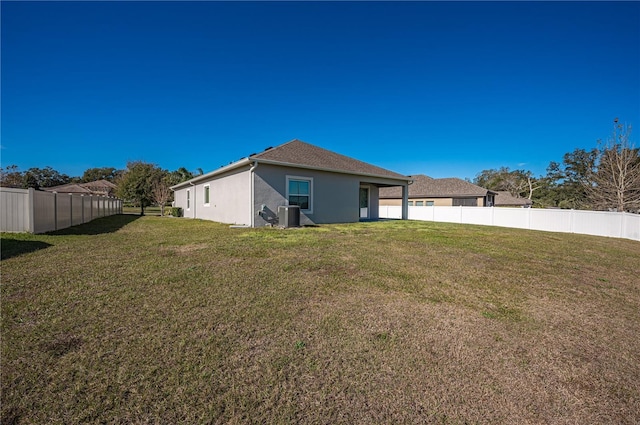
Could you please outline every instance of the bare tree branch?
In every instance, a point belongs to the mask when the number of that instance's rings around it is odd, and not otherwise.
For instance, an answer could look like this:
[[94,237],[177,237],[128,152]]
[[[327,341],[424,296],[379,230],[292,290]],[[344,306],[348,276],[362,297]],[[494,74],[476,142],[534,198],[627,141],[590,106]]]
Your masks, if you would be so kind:
[[168,184],[164,178],[159,178],[153,181],[152,188],[152,197],[156,204],[160,206],[161,216],[165,215],[164,214],[164,207],[166,203],[171,197],[171,190]]
[[640,210],[640,159],[639,150],[630,142],[631,126],[624,126],[619,124],[616,119],[612,136],[605,142],[600,142],[597,151],[597,161],[596,168],[587,174],[587,180],[584,185],[591,201],[597,209],[614,209],[618,211]]

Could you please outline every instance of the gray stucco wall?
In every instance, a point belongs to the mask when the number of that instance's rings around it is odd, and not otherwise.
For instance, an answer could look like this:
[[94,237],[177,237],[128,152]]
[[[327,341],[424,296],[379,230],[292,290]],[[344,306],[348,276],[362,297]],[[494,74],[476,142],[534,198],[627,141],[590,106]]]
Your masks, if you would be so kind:
[[287,205],[286,194],[286,186],[287,176],[293,176],[313,179],[312,198],[313,213],[301,213],[301,225],[329,223],[357,222],[360,218],[359,197],[359,189],[361,185],[370,187],[370,218],[378,218],[379,210],[378,184],[399,183],[390,180],[307,169],[260,164],[255,171],[255,185],[254,212],[258,212],[264,204],[266,208],[265,212],[255,217],[255,226],[259,227],[267,224],[277,216],[278,206]]
[[[287,177],[312,179],[311,193],[312,211],[301,211],[301,225],[355,222],[360,221],[359,188],[363,186],[369,187],[369,218],[376,220],[379,216],[379,185],[401,185],[407,182],[386,178],[362,176],[301,168],[259,163],[253,173],[253,183],[249,164],[197,183],[193,186],[185,186],[175,191],[175,206],[182,208],[185,217],[206,219],[223,223],[249,225],[259,227],[271,224],[278,224],[277,215],[279,206],[287,205]],[[204,205],[204,188],[207,184],[210,188],[210,205]],[[190,194],[190,208],[187,209],[187,190]],[[251,189],[253,185],[253,198]]]
[[[215,177],[209,180],[198,182],[194,186],[184,187],[175,191],[175,206],[182,208],[185,217],[206,219],[222,223],[246,225],[251,225],[251,185],[249,167],[243,167]],[[210,199],[209,205],[204,204],[204,187],[209,185]],[[187,210],[187,191],[190,191],[190,206]]]

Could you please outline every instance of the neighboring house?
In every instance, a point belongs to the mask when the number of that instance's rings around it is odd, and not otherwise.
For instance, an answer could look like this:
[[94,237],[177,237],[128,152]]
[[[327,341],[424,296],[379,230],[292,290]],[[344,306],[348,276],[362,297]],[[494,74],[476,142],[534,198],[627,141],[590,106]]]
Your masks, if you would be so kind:
[[100,180],[96,181],[83,183],[73,183],[62,185],[44,188],[41,190],[60,193],[70,193],[101,196],[115,196],[116,185],[106,180]]
[[510,192],[506,191],[498,191],[495,197],[495,201],[494,205],[497,207],[519,207],[526,208],[531,207],[533,202],[527,198],[514,197]]
[[[408,176],[414,181],[409,186],[408,202],[410,206],[492,206],[496,192],[488,190],[458,178],[444,178],[436,179],[423,175]],[[380,205],[385,206],[394,206],[401,205],[402,193],[396,188],[380,188]]]
[[394,185],[404,197],[403,219],[407,219],[407,187],[412,178],[297,140],[293,140],[284,144],[247,157],[211,172],[170,187],[175,193],[175,206],[182,208],[184,217],[199,218],[225,223],[258,227],[277,223],[278,206],[298,205],[300,209],[300,224],[305,225],[325,223],[356,222],[362,219],[377,219],[379,207],[379,189]]

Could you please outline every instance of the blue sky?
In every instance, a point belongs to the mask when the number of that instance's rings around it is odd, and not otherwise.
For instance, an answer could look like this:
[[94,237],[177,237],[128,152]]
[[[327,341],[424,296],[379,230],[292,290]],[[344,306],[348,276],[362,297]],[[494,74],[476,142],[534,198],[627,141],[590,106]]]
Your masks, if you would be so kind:
[[425,174],[435,177],[473,178],[480,170],[505,166],[544,174],[548,163],[579,147],[589,149],[610,135],[614,118],[640,126],[640,2],[73,2],[1,2],[1,108],[1,166],[16,164],[22,169],[50,166],[73,177],[92,167],[125,167],[128,160],[143,160],[171,170],[181,167],[210,171],[265,148],[298,139],[405,174]]

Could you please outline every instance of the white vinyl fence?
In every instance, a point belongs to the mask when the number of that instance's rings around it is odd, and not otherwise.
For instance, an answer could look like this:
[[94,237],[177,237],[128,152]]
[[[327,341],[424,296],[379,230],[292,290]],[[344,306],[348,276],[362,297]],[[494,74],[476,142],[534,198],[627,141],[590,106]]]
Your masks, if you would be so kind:
[[[520,208],[486,207],[470,207],[410,206],[408,218],[412,220],[474,224],[568,233],[574,233],[630,239],[640,241],[640,214],[575,210],[553,209]],[[401,218],[401,206],[379,206],[379,218]]]
[[57,193],[27,189],[0,188],[0,232],[18,232],[41,233],[62,229],[91,221],[97,218],[122,213],[122,201],[118,199],[99,196],[88,196],[77,194],[69,194]]

